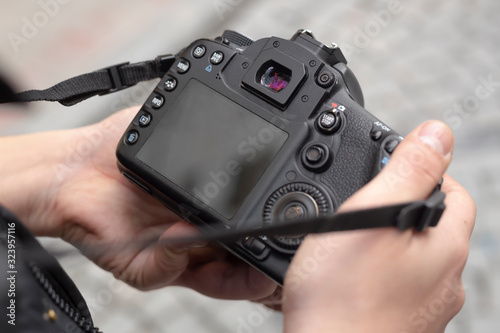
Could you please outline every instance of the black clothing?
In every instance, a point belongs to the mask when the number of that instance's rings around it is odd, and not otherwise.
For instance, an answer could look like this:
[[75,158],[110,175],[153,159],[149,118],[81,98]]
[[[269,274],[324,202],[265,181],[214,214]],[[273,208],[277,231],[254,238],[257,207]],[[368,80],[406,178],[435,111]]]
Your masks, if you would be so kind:
[[25,333],[58,332],[78,333],[87,332],[98,332],[98,329],[94,327],[89,310],[82,296],[72,281],[54,257],[44,249],[25,226],[10,212],[0,206],[0,275],[0,309],[4,312],[0,314],[0,332],[20,332]]

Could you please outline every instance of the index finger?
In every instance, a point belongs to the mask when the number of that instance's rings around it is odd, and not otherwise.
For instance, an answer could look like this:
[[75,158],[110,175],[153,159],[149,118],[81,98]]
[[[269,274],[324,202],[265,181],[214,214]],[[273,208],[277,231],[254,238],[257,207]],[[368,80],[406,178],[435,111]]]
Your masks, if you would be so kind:
[[473,199],[465,189],[449,175],[445,174],[443,177],[443,182],[441,190],[446,194],[445,202],[446,206],[446,209],[441,219],[440,224],[443,224],[447,228],[453,228],[453,234],[457,233],[464,236],[469,240],[474,228],[477,208]]

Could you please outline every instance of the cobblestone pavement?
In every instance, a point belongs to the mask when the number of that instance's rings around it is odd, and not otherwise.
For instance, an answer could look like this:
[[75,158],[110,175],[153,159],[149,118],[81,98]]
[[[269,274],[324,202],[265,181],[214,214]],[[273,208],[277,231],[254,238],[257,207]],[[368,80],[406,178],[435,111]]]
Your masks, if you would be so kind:
[[[271,35],[289,37],[299,28],[312,29],[319,40],[326,42],[335,41],[344,51],[364,90],[367,109],[404,134],[426,119],[441,119],[452,127],[456,136],[455,158],[448,172],[470,191],[478,206],[477,224],[471,243],[471,252],[464,276],[467,299],[464,308],[448,327],[447,333],[497,332],[500,327],[500,230],[497,209],[500,196],[500,67],[500,2],[492,0],[434,1],[430,0],[362,1],[233,0],[159,1],[150,0],[72,1],[67,0],[9,1],[2,0],[0,15],[0,68],[8,76],[16,80],[19,89],[47,87],[71,76],[125,61],[139,61],[177,50],[198,37],[215,37],[225,29],[238,30],[256,39]],[[113,278],[77,254],[61,258],[62,262],[88,299],[98,325],[106,332],[276,332],[282,330],[282,316],[251,303],[213,300],[181,288],[169,288],[154,292],[142,293],[115,282]],[[0,135],[14,134],[73,127],[92,123],[125,106],[143,103],[150,85],[141,85],[135,89],[89,101],[69,109],[50,103],[31,104],[28,111],[0,108]],[[47,240],[48,248],[58,249],[66,245]]]

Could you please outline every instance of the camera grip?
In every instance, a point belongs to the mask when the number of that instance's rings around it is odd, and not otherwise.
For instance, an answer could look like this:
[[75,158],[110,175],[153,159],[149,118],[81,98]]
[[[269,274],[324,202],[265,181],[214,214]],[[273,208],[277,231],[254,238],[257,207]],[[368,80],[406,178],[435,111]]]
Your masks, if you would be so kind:
[[345,126],[341,134],[341,140],[339,149],[335,155],[333,163],[327,172],[321,177],[321,181],[329,187],[334,195],[334,200],[339,205],[374,177],[378,169],[380,152],[380,145],[371,139],[370,134],[373,124],[376,119],[371,117],[366,110],[357,105],[347,109],[344,114],[345,116]]

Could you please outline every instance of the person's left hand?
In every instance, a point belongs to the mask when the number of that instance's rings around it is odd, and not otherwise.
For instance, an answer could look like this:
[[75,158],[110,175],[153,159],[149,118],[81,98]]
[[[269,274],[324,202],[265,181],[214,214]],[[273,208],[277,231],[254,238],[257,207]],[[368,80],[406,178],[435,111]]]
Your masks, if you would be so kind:
[[[4,159],[3,174],[9,174],[0,190],[0,201],[20,217],[35,234],[61,237],[78,248],[98,265],[134,287],[145,290],[171,285],[178,285],[188,287],[213,297],[231,299],[262,299],[272,294],[276,288],[276,284],[256,270],[219,247],[202,244],[182,244],[174,246],[157,246],[158,240],[193,235],[198,233],[197,229],[177,216],[120,174],[116,165],[115,149],[119,139],[137,111],[134,107],[115,114],[100,123],[79,129],[0,139],[0,151]],[[19,195],[16,191],[20,183],[25,186]]]

